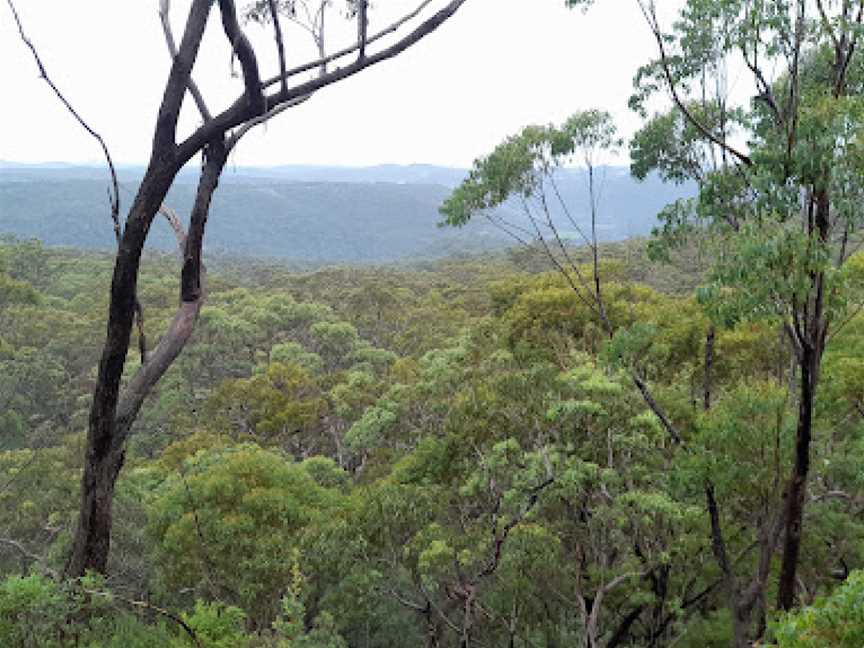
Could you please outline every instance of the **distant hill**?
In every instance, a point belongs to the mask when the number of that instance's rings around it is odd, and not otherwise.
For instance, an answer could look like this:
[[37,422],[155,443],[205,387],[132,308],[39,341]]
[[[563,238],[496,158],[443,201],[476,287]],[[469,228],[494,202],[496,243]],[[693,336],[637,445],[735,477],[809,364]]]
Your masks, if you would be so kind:
[[[457,253],[477,252],[511,246],[514,241],[482,218],[462,229],[438,228],[438,207],[465,175],[467,170],[427,165],[384,165],[366,168],[299,166],[227,169],[211,208],[206,247],[211,252],[287,259],[308,263],[371,263],[438,258]],[[48,244],[102,249],[114,247],[106,199],[107,174],[103,168],[61,165],[21,165],[0,162],[0,232],[39,239]],[[599,231],[603,240],[612,241],[649,233],[658,210],[673,199],[693,193],[692,187],[667,186],[654,178],[640,184],[631,179],[625,168],[606,168]],[[559,182],[576,222],[588,222],[584,172],[565,171]],[[183,171],[166,201],[182,215],[191,207],[195,190],[195,172]],[[139,167],[119,167],[124,207],[128,205],[144,170]],[[173,249],[173,238],[167,226],[157,222],[148,245],[165,250]],[[513,223],[522,220],[517,209],[505,205],[502,214]],[[563,231],[575,238],[576,234],[561,213],[555,216]]]

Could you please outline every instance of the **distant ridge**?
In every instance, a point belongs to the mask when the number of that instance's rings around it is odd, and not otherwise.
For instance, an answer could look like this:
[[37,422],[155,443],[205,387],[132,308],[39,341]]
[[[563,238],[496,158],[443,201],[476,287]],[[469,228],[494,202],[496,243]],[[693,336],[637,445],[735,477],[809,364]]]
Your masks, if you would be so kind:
[[[439,228],[438,207],[468,172],[464,169],[419,164],[360,167],[309,166],[228,167],[212,204],[206,247],[211,252],[277,258],[308,263],[375,263],[438,258],[453,254],[491,250],[513,245],[513,240],[481,217],[463,229]],[[114,247],[105,192],[107,176],[105,167],[48,163],[35,165],[0,162],[0,233],[43,240],[46,244],[107,249]],[[692,187],[667,185],[654,178],[638,184],[622,166],[605,168],[599,232],[603,240],[616,240],[647,234],[656,223],[655,215],[665,204],[694,192]],[[577,220],[587,221],[584,171],[564,171],[559,185]],[[182,216],[192,205],[197,175],[192,168],[181,172],[167,200]],[[143,173],[143,167],[121,165],[118,169],[124,209],[129,203]],[[149,245],[170,251],[175,243],[166,225],[155,223]],[[517,210],[504,208],[502,214],[511,222],[522,219]],[[560,224],[566,236],[577,237],[571,226],[562,219]]]

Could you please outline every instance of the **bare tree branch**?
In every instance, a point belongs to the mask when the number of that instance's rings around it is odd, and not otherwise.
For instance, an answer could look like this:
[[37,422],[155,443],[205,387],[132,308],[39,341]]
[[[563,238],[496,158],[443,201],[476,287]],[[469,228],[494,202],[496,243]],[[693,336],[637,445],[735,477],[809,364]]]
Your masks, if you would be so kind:
[[[154,148],[166,153],[176,147],[176,130],[183,99],[188,88],[192,70],[195,64],[212,4],[211,0],[193,0],[185,25],[184,32],[177,52],[173,57],[173,62],[157,118]],[[198,151],[207,143],[208,139],[201,142]],[[175,166],[178,171],[182,164]]]
[[[118,179],[111,155],[103,138],[91,127],[84,120],[49,77],[36,48],[26,35],[16,9],[11,0],[6,1],[13,14],[21,39],[30,50],[36,62],[40,72],[40,76],[49,86],[67,110],[85,130],[89,134],[99,143],[106,161],[110,173],[111,187],[109,191],[109,197],[110,211],[116,243],[119,247],[122,235],[119,217],[120,201]],[[146,338],[144,328],[144,319],[143,308],[136,295],[134,301],[135,318],[139,337],[139,350],[142,362],[146,362]]]
[[287,94],[286,60],[282,32],[278,12],[276,5],[276,0],[268,0],[269,8],[273,22],[274,30],[274,35],[277,47],[282,91]]
[[38,52],[35,46],[25,33],[19,16],[15,6],[11,0],[6,1],[13,15],[21,40],[30,50],[40,72],[40,78],[44,80],[64,106],[84,130],[94,138],[100,145],[110,173],[111,185],[111,190],[109,194],[111,213],[116,238],[119,243],[121,232],[121,228],[119,220],[120,200],[119,195],[119,186],[114,164],[104,139],[84,120],[50,78]]
[[[282,75],[273,77],[263,81],[262,85],[265,89],[281,81],[283,75],[287,79],[321,66],[326,74],[326,65],[338,59],[357,51],[360,44],[356,43],[327,56],[321,56],[318,60],[306,63],[289,70]],[[366,45],[371,44],[390,34],[399,30],[403,25],[416,17],[430,4],[432,0],[424,0],[419,6],[387,27],[366,39]],[[323,30],[324,2],[316,15],[319,19],[319,37],[323,37]]]
[[[254,50],[241,28],[237,16],[234,0],[219,0],[220,11],[223,29],[242,67],[245,90],[245,98],[253,115],[258,115],[265,112],[267,104],[263,92],[257,60]],[[287,95],[287,85],[283,91]]]
[[365,58],[366,54],[368,20],[367,16],[368,0],[356,0],[357,5],[358,47],[358,56],[361,60]]
[[186,232],[177,214],[173,209],[168,207],[163,204],[160,208],[159,211],[166,219],[171,227],[177,241],[181,259],[185,249],[186,239]]
[[[367,68],[395,57],[433,32],[455,13],[467,0],[452,0],[447,5],[422,23],[411,32],[388,48],[319,77],[290,88],[287,93],[281,91],[269,96],[259,105],[256,100],[250,105],[246,98],[246,94],[239,98],[227,109],[215,117],[213,121],[200,127],[176,148],[176,162],[181,166],[199,151],[215,136],[238,126],[262,114],[264,106],[274,107],[310,94],[322,88],[350,77]],[[247,89],[257,87],[251,75],[246,81]],[[221,0],[221,2],[234,4],[229,0]],[[321,61],[316,61],[312,67],[319,65]],[[234,33],[229,28],[228,33]]]
[[[160,5],[159,14],[167,47],[173,62],[178,53],[175,41],[171,27],[169,14],[170,10],[170,0],[160,0]],[[190,75],[188,82],[188,89],[194,100],[204,122],[208,122],[212,120],[212,116],[207,107],[204,98],[197,85]]]
[[183,246],[183,266],[181,280],[181,301],[174,318],[148,360],[142,364],[131,378],[118,403],[116,413],[116,429],[113,444],[118,451],[123,446],[136,416],[148,394],[178,356],[191,336],[205,298],[203,282],[204,272],[201,256],[204,232],[211,198],[227,158],[228,148],[222,143],[215,143],[208,148],[207,162],[201,173],[195,203],[192,210],[188,235],[184,233],[176,215],[163,206],[159,210],[168,218],[177,239]]
[[185,622],[182,617],[175,614],[163,608],[153,605],[149,602],[130,599],[122,596],[114,592],[109,592],[89,589],[84,589],[80,590],[91,596],[98,596],[113,600],[118,600],[129,606],[139,609],[143,609],[157,614],[173,621],[179,625],[187,634],[197,648],[203,648],[203,645],[192,627]]

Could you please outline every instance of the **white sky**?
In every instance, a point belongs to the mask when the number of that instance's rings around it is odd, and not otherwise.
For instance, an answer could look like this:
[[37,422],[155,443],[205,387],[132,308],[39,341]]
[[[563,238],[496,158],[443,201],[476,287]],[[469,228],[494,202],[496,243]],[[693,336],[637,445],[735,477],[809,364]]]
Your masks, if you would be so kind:
[[[350,165],[429,163],[464,167],[528,123],[559,122],[575,110],[596,107],[611,111],[625,136],[637,128],[639,119],[626,108],[635,69],[654,54],[653,42],[633,0],[604,0],[586,14],[564,8],[564,0],[471,0],[440,29],[402,55],[322,91],[305,104],[280,115],[264,129],[248,134],[232,158],[236,165],[317,164]],[[146,163],[157,109],[169,64],[157,12],[158,0],[16,0],[26,32],[40,51],[50,75],[89,123],[103,135],[117,163]],[[69,117],[41,80],[28,50],[17,37],[7,6],[0,4],[0,77],[4,97],[0,104],[0,160],[100,162],[99,147]],[[218,22],[218,7],[214,7],[194,76],[206,94],[212,112],[217,112],[239,93],[239,80],[230,78],[229,51]],[[249,26],[266,77],[275,72],[275,49],[268,29]],[[370,31],[390,22],[390,18],[412,6],[418,0],[376,0]],[[307,60],[312,54],[301,44],[302,32],[286,33],[288,50]],[[177,40],[190,0],[174,0],[172,15]],[[186,130],[195,125],[194,107],[188,96],[184,108]],[[677,0],[661,0],[660,4],[677,5]],[[343,34],[349,39],[348,25],[341,25]]]

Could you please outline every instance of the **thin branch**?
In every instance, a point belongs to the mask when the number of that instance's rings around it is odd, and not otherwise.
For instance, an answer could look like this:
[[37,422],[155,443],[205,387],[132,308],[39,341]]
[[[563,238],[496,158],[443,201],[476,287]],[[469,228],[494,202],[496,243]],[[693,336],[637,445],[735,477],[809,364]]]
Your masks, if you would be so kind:
[[[324,66],[338,59],[346,56],[358,50],[359,43],[356,43],[330,55],[321,57],[317,60],[296,67],[289,70],[282,75],[273,77],[263,81],[261,87],[265,89],[281,81],[283,77],[287,79],[318,67]],[[425,0],[419,6],[387,27],[366,39],[366,45],[371,44],[384,37],[399,30],[403,25],[416,17],[433,1]],[[323,4],[319,10],[323,22]]]
[[[303,21],[295,16],[291,16],[287,16],[289,22],[302,29],[305,31],[315,39],[317,39],[317,31],[311,24]],[[284,78],[287,79],[287,70],[280,70],[280,77],[278,77],[280,81]]]
[[[237,129],[227,140],[226,145],[229,153],[236,145],[249,131],[258,126],[266,123],[274,117],[288,109],[304,103],[312,97],[313,92],[276,106],[264,113],[248,121]],[[286,77],[284,66],[284,53],[280,48],[280,61],[282,65],[282,89],[287,92]],[[320,45],[323,41],[323,31],[317,37],[314,30],[310,29],[313,39]],[[326,74],[326,66],[319,66],[319,77]],[[325,4],[323,1],[319,10],[322,20]],[[276,0],[271,0],[271,11],[275,11],[273,4]],[[281,29],[276,39],[281,40]],[[274,21],[276,20],[274,12]]]
[[682,438],[671,421],[654,398],[647,385],[634,369],[630,373],[631,378],[642,396],[644,401],[659,420],[661,424],[676,445],[682,444]]
[[856,306],[838,325],[833,328],[828,339],[833,339],[837,337],[840,332],[864,310],[864,303],[856,305]]
[[358,58],[362,60],[366,55],[367,38],[368,20],[367,16],[368,0],[356,0],[357,4],[358,45]]
[[163,204],[160,208],[159,211],[166,219],[171,227],[177,241],[181,256],[185,248],[186,240],[186,233],[176,212],[172,209]]
[[793,327],[787,320],[783,325],[783,328],[787,335],[791,343],[793,351],[800,364],[803,356],[802,344],[797,327]]
[[824,7],[823,0],[816,0],[816,4],[823,27],[828,34],[836,51],[841,51],[841,44],[831,24],[828,16]]
[[493,534],[494,549],[493,555],[486,567],[477,574],[473,581],[475,583],[482,578],[489,576],[495,572],[500,562],[503,546],[512,530],[521,523],[534,507],[538,500],[540,495],[546,488],[555,483],[554,477],[550,477],[528,490],[529,496],[527,503],[520,513],[504,525],[503,529],[497,534],[497,528]]
[[275,39],[277,47],[279,61],[282,92],[287,93],[286,61],[284,47],[282,32],[275,0],[268,0],[268,4],[273,22]]
[[715,144],[735,157],[746,166],[752,166],[752,161],[750,157],[731,146],[716,135],[692,114],[680,96],[670,68],[663,35],[660,30],[652,0],[650,11],[645,5],[645,0],[636,0],[655,38],[660,54],[659,61],[671,95],[676,106],[690,123],[705,137]]
[[[112,223],[116,242],[119,248],[121,240],[121,227],[119,217],[120,201],[118,179],[111,155],[104,140],[79,114],[49,77],[37,50],[25,33],[17,11],[11,0],[6,1],[12,13],[21,39],[30,50],[39,69],[41,77],[48,85],[67,110],[85,130],[89,134],[99,143],[106,161],[109,170],[111,185],[109,192],[109,200]],[[139,336],[139,349],[142,363],[146,361],[146,340],[143,321],[143,308],[136,294],[134,301],[135,318]]]
[[314,96],[311,93],[305,96],[300,97],[295,100],[279,105],[256,117],[246,122],[235,131],[228,140],[227,145],[232,150],[240,140],[244,136],[252,129],[267,122],[279,114],[290,108],[297,106]]
[[393,588],[390,588],[384,591],[391,595],[398,602],[405,607],[421,614],[427,614],[430,609],[428,602],[426,606],[415,603],[409,599],[401,595]]
[[[289,89],[287,93],[279,92],[267,97],[266,106],[274,107],[312,93],[322,88],[350,77],[372,66],[397,56],[433,32],[456,13],[467,0],[452,0],[446,6],[417,26],[414,30],[386,49],[321,76],[307,81]],[[216,136],[240,125],[262,114],[263,106],[249,105],[244,94],[210,123],[200,127],[176,148],[176,161],[181,164],[185,163]],[[313,65],[319,65],[321,61],[316,61]]]
[[85,131],[93,137],[99,143],[109,169],[111,181],[111,191],[109,195],[112,219],[116,238],[119,244],[121,233],[119,218],[120,201],[119,194],[119,186],[115,169],[110,153],[104,140],[79,114],[49,77],[36,48],[30,39],[26,36],[19,16],[15,6],[11,0],[6,1],[13,15],[21,39],[31,52],[40,72],[40,78],[44,80],[67,110]]
[[542,210],[545,216],[546,226],[552,233],[556,241],[558,247],[561,251],[564,259],[577,277],[583,284],[586,282],[578,266],[571,257],[552,218],[545,193],[541,187],[538,197]]
[[4,537],[0,537],[0,544],[9,546],[13,548],[26,558],[34,562],[40,562],[44,559],[40,556],[31,552],[21,543],[12,539]]
[[583,294],[582,290],[573,280],[570,274],[553,253],[546,240],[543,236],[535,219],[526,201],[522,198],[522,206],[526,216],[536,232],[536,238],[541,244],[547,256],[559,273],[563,276],[578,299],[592,312],[595,310],[595,305]]
[[18,466],[16,471],[0,486],[0,493],[6,492],[18,478],[25,474],[27,469],[34,464],[39,457],[39,451],[43,448],[31,446],[27,449],[31,451],[31,455],[23,465]]
[[203,645],[192,627],[187,624],[181,617],[163,608],[153,605],[149,602],[130,599],[117,594],[113,592],[109,592],[87,589],[82,589],[83,592],[93,596],[99,596],[109,599],[115,599],[137,609],[143,609],[152,612],[169,619],[175,622],[186,632],[197,648],[203,648]]
[[757,53],[754,50],[754,59],[751,63],[747,53],[746,47],[742,43],[741,48],[741,53],[746,65],[754,76],[760,89],[760,93],[757,98],[765,102],[769,107],[779,126],[784,126],[784,121],[782,113],[776,102],[771,85],[767,82],[761,69],[758,65]]
[[536,234],[529,230],[504,218],[499,212],[491,210],[483,210],[483,214],[486,219],[494,225],[523,244],[528,247],[533,248],[533,243],[526,241],[520,237],[512,234],[505,228],[509,228],[515,232],[519,232],[524,236],[532,241],[536,241]]
[[549,180],[560,206],[573,227],[580,235],[588,247],[593,247],[591,240],[586,235],[571,213],[567,204],[560,192],[552,174],[549,175]]
[[[171,27],[169,15],[170,11],[170,0],[160,0],[160,5],[159,14],[165,39],[172,61],[177,57],[178,53],[177,48]],[[194,100],[204,122],[208,122],[212,120],[212,116],[207,107],[202,94],[190,74],[187,85],[188,89]]]
[[[310,93],[306,95],[276,106],[263,114],[248,121],[235,131],[227,141],[227,146],[229,151],[233,149],[236,145],[249,131],[258,126],[267,122],[274,117],[288,109],[304,103],[312,97],[314,93]],[[319,67],[319,77],[326,74],[326,67]]]

